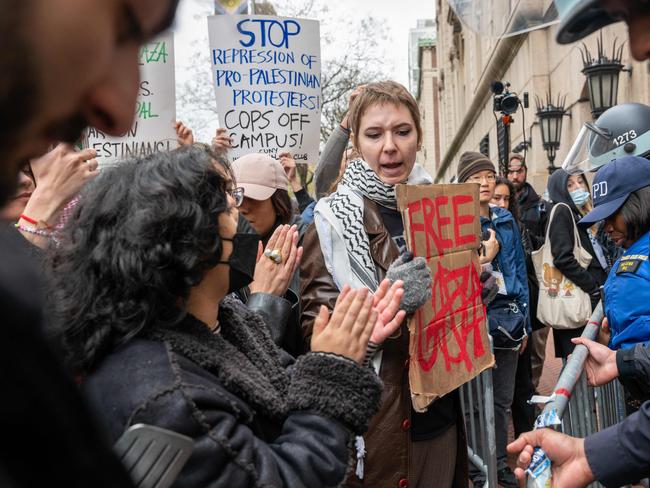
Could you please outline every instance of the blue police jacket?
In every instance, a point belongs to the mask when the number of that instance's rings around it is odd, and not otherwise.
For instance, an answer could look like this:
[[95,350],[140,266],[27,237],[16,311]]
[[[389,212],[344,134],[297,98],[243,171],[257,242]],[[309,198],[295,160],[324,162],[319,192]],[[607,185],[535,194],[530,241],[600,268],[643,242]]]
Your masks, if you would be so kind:
[[483,231],[492,228],[496,233],[496,237],[500,247],[495,259],[497,268],[503,275],[508,297],[515,301],[527,317],[527,334],[531,333],[529,306],[529,293],[524,251],[519,228],[511,213],[503,208],[490,206],[491,218],[481,217],[481,226]]
[[636,241],[621,257],[613,266],[604,285],[605,297],[605,312],[612,332],[609,347],[614,350],[632,347],[637,344],[650,342],[650,264],[648,260],[650,248],[650,231]]

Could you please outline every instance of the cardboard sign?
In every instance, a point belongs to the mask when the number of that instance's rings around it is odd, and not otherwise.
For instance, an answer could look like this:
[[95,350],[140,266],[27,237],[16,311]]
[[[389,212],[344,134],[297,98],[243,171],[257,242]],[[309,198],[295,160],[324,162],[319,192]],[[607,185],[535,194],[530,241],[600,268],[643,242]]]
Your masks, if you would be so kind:
[[111,164],[126,158],[143,156],[160,151],[166,151],[177,147],[176,134],[173,126],[176,116],[175,101],[174,53],[173,35],[170,31],[141,46],[140,51],[140,81],[138,98],[136,102],[134,123],[129,131],[121,137],[111,137],[94,128],[87,129],[85,145],[96,150],[98,162],[102,165]]
[[485,309],[481,300],[480,266],[477,252],[481,231],[480,225],[478,184],[457,184],[453,185],[398,185],[396,189],[398,206],[402,214],[408,248],[416,255],[426,258],[433,277],[431,301],[420,308],[409,322],[410,340],[409,350],[410,354],[409,382],[413,406],[416,411],[425,411],[432,401],[452,391],[495,363],[490,349]]
[[220,125],[225,128],[233,139],[232,160],[253,152],[265,153],[273,157],[284,151],[290,152],[296,161],[316,164],[318,157],[321,104],[321,78],[319,25],[318,21],[267,16],[220,16],[208,17],[211,63]]

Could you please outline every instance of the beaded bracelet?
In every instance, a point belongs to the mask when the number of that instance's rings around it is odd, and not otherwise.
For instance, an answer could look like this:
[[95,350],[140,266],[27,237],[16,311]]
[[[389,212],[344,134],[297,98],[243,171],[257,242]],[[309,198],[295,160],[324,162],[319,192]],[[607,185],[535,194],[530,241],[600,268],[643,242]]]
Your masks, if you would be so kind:
[[51,237],[51,232],[47,230],[43,229],[38,229],[34,227],[31,227],[16,223],[15,226],[18,230],[44,237],[49,238]]
[[41,224],[48,229],[51,229],[51,226],[46,222],[34,219],[24,214],[21,214],[20,217],[22,219],[29,223],[35,225],[33,226],[37,226]]

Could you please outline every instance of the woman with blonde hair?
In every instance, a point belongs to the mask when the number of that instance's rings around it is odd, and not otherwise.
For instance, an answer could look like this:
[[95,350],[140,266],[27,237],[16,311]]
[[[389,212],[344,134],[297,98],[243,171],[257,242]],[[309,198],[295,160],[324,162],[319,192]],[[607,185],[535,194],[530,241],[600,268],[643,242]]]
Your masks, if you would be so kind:
[[[405,253],[404,226],[396,205],[395,185],[399,183],[416,184],[432,183],[432,178],[414,161],[423,139],[418,104],[403,86],[391,80],[367,84],[351,104],[349,124],[355,148],[361,157],[349,162],[335,192],[319,201],[316,207],[314,224],[306,232],[303,244],[304,254],[301,266],[302,327],[305,346],[309,343],[315,319],[322,304],[331,310],[344,286],[365,286],[373,290],[384,277],[404,280],[403,311],[413,313],[431,297],[431,279],[423,257],[412,259]],[[363,439],[357,438],[357,470],[349,474],[345,486],[400,487],[468,487],[465,437],[457,393],[453,392],[434,402],[425,413],[417,413],[412,409],[408,381],[408,330],[404,324],[373,357],[373,363],[385,385],[381,408]]]

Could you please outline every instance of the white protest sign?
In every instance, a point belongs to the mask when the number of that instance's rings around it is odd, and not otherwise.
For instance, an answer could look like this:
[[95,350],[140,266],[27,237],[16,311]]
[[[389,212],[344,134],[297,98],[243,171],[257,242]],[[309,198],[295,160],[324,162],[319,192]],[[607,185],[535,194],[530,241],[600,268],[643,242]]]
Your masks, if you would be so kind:
[[135,118],[132,127],[121,137],[112,137],[94,128],[88,128],[85,146],[97,150],[97,158],[100,164],[110,164],[126,158],[148,155],[154,152],[171,150],[177,146],[176,134],[173,125],[176,116],[175,103],[174,51],[172,33],[166,33],[140,47],[140,80],[139,91],[135,109]]
[[226,128],[233,139],[233,148],[230,153],[233,159],[254,152],[262,152],[274,157],[286,150],[298,161],[316,164],[318,158],[321,104],[321,71],[319,21],[257,15],[251,16],[208,16],[211,61],[220,125]]

